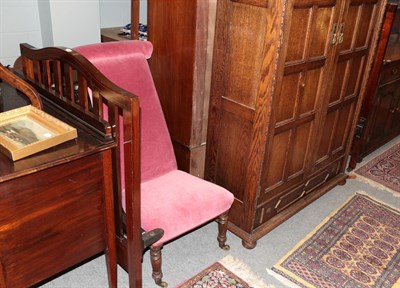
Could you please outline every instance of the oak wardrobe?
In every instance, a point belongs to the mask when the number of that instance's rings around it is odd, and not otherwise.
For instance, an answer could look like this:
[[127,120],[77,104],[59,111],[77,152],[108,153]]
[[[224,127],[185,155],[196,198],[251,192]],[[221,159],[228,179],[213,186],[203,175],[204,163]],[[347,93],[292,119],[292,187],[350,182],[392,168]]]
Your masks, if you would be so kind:
[[293,0],[283,1],[261,0],[219,0],[217,10],[207,144],[205,178],[225,187],[234,193],[235,200],[229,216],[229,229],[241,238],[245,247],[254,248],[261,237],[304,207],[338,184],[343,184],[346,179],[345,168],[360,102],[371,66],[373,50],[377,41],[376,25],[381,21],[385,1],[373,0]]

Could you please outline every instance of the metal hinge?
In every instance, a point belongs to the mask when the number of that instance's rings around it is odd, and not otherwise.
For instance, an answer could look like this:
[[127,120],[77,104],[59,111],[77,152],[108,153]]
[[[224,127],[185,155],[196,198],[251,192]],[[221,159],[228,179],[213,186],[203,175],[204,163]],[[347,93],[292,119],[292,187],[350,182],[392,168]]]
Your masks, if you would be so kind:
[[360,118],[356,126],[355,131],[355,137],[357,138],[361,138],[362,134],[363,134],[363,130],[366,124],[367,119],[363,117],[360,117]]

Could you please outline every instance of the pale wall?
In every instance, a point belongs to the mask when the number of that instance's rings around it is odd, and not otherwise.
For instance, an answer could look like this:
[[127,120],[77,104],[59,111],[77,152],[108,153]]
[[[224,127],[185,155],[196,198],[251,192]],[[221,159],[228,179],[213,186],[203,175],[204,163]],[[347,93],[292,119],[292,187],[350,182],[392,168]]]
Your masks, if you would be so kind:
[[0,62],[4,65],[13,65],[14,61],[19,55],[19,44],[22,42],[26,42],[39,47],[42,45],[42,38],[39,17],[38,4],[37,0],[0,0]]
[[[15,60],[19,55],[19,44],[25,42],[39,48],[46,46],[62,46],[73,47],[100,41],[100,27],[109,27],[122,26],[130,21],[130,0],[19,0],[0,0],[0,62],[4,65],[13,65]],[[141,13],[140,22],[147,23],[147,0],[140,0]]]

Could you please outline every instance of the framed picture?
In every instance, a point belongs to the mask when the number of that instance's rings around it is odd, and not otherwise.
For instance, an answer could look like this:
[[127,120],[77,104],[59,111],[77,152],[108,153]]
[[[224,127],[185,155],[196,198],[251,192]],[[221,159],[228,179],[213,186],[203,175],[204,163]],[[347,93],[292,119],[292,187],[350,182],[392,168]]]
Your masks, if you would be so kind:
[[14,161],[54,146],[77,137],[77,130],[69,125],[50,115],[45,112],[30,105],[0,113],[0,150]]

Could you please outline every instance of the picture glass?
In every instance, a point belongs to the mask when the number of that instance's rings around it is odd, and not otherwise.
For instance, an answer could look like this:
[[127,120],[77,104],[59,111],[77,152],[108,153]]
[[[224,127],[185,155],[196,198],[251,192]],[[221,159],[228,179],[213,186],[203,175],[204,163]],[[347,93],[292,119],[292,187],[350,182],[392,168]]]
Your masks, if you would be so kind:
[[4,124],[0,124],[0,135],[4,136],[4,137],[18,148],[21,148],[27,145],[49,138],[53,137],[56,133],[25,115]]

